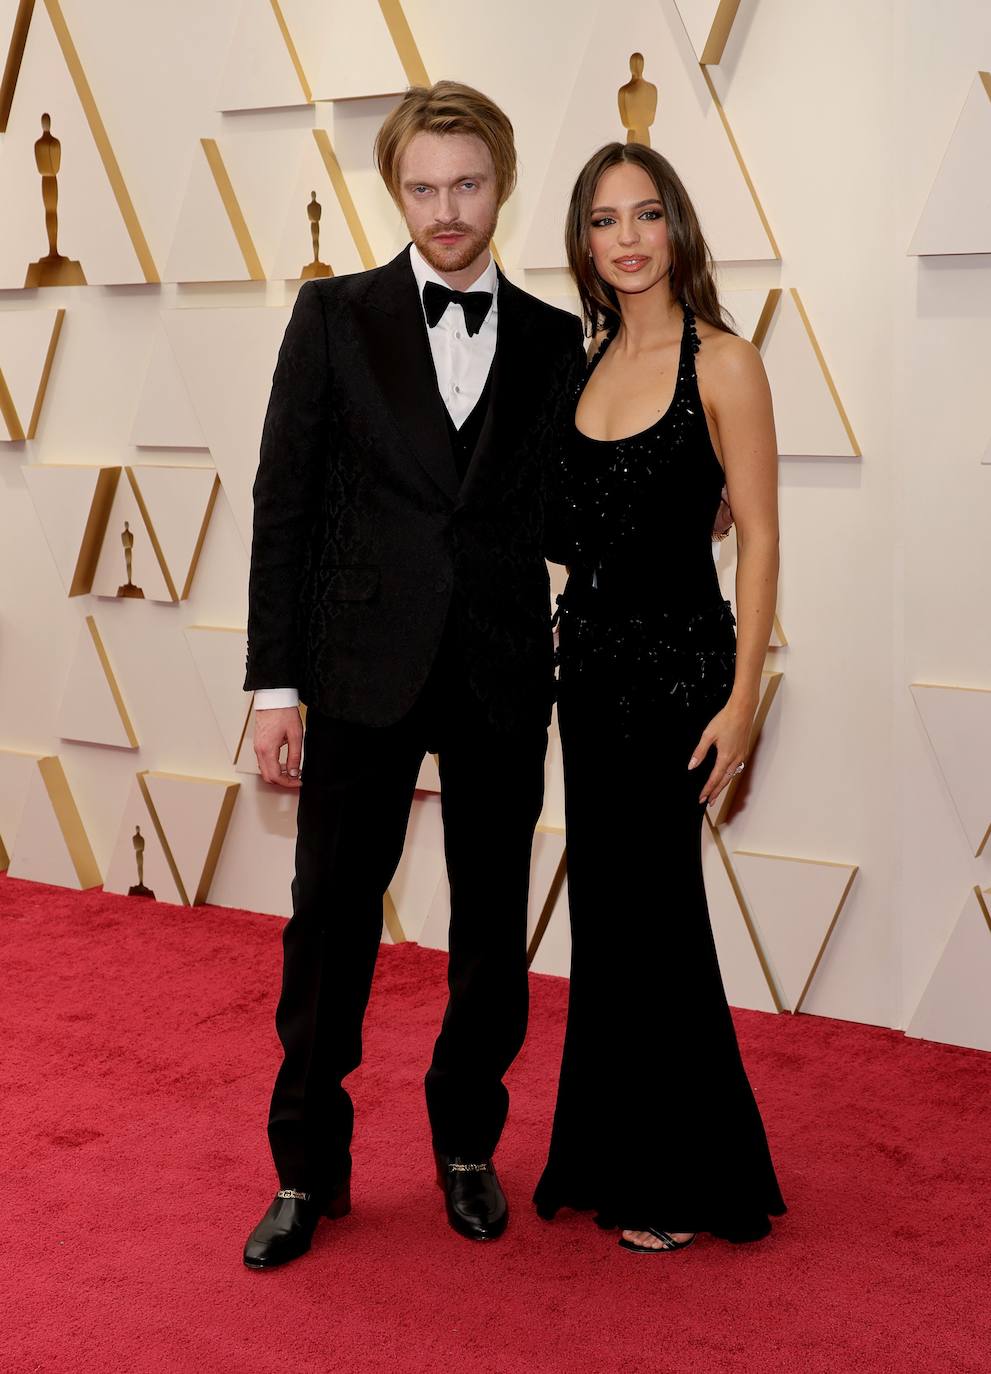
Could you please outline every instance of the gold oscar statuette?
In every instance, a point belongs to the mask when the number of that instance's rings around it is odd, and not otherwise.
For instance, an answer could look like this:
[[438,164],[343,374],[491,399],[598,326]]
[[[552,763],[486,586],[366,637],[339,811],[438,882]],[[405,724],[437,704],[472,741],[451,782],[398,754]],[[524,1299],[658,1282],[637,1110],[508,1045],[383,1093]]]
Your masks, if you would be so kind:
[[42,117],[42,134],[34,146],[36,165],[42,180],[42,193],[49,250],[47,255],[29,264],[24,287],[86,285],[86,279],[79,262],[65,257],[58,252],[57,242],[58,230],[58,176],[61,160],[61,143],[51,132],[51,116],[46,112]]
[[631,80],[618,90],[618,102],[621,121],[627,132],[626,142],[650,147],[650,128],[656,116],[658,94],[657,87],[643,78],[644,56],[636,51],[630,58]]
[[139,598],[144,599],[143,590],[132,582],[132,569],[134,536],[129,527],[129,522],[125,521],[123,530],[120,536],[124,551],[127,579],[126,583],[118,587],[116,597]]
[[314,190],[306,207],[310,227],[313,251],[313,260],[304,267],[300,274],[301,281],[334,276],[331,267],[319,260],[319,229],[322,207],[317,200]]
[[154,892],[144,885],[144,861],[145,839],[140,832],[140,826],[136,826],[132,841],[134,849],[138,880],[137,884],[132,886],[128,890],[128,896],[144,897],[154,899]]

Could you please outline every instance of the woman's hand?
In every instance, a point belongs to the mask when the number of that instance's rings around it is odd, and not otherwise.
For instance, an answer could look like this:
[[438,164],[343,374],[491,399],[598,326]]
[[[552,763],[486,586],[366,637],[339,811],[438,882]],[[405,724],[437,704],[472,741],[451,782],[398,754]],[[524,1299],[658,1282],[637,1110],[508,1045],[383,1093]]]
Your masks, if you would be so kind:
[[703,733],[688,765],[690,770],[701,764],[712,746],[716,745],[717,753],[715,763],[699,797],[700,803],[710,804],[723,790],[735,774],[740,771],[746,760],[751,730],[756,707],[755,703],[731,698],[724,708],[714,716]]

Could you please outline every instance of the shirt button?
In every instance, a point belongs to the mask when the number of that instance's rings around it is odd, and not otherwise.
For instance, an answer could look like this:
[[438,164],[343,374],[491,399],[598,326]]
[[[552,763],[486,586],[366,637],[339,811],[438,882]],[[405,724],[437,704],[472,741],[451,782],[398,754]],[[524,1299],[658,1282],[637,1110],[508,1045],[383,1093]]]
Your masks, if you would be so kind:
[[461,395],[461,388],[456,384],[453,388],[454,393],[457,395]]
[[456,340],[461,340],[462,336],[461,332],[456,330],[455,335]]

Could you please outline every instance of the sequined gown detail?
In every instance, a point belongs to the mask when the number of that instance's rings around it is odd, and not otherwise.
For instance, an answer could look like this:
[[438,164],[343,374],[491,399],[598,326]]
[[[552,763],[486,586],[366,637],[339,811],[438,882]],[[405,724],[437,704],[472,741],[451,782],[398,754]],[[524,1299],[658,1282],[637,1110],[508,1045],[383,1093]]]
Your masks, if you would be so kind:
[[[651,427],[626,439],[599,442],[573,428],[563,449],[557,517],[571,574],[560,607],[559,719],[564,757],[572,959],[568,1022],[549,1156],[534,1197],[539,1213],[549,1219],[561,1206],[596,1210],[601,1224],[708,1232],[733,1240],[758,1239],[784,1209],[760,1115],[743,1066],[717,963],[702,874],[700,791],[713,755],[691,773],[686,766],[702,731],[732,689],[735,655],[734,621],[717,579],[710,540],[723,482],[699,394],[695,365],[699,342],[693,314],[686,305],[675,394],[666,413]],[[582,385],[610,347],[606,339]]]

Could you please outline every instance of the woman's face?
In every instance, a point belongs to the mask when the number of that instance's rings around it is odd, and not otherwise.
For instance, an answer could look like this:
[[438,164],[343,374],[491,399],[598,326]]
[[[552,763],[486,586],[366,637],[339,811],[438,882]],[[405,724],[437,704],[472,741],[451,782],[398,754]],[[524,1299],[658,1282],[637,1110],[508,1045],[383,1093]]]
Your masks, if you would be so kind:
[[672,261],[663,207],[652,179],[642,167],[634,163],[622,162],[611,167],[602,174],[596,187],[587,237],[594,265],[602,280],[621,294],[639,294],[666,279]]

